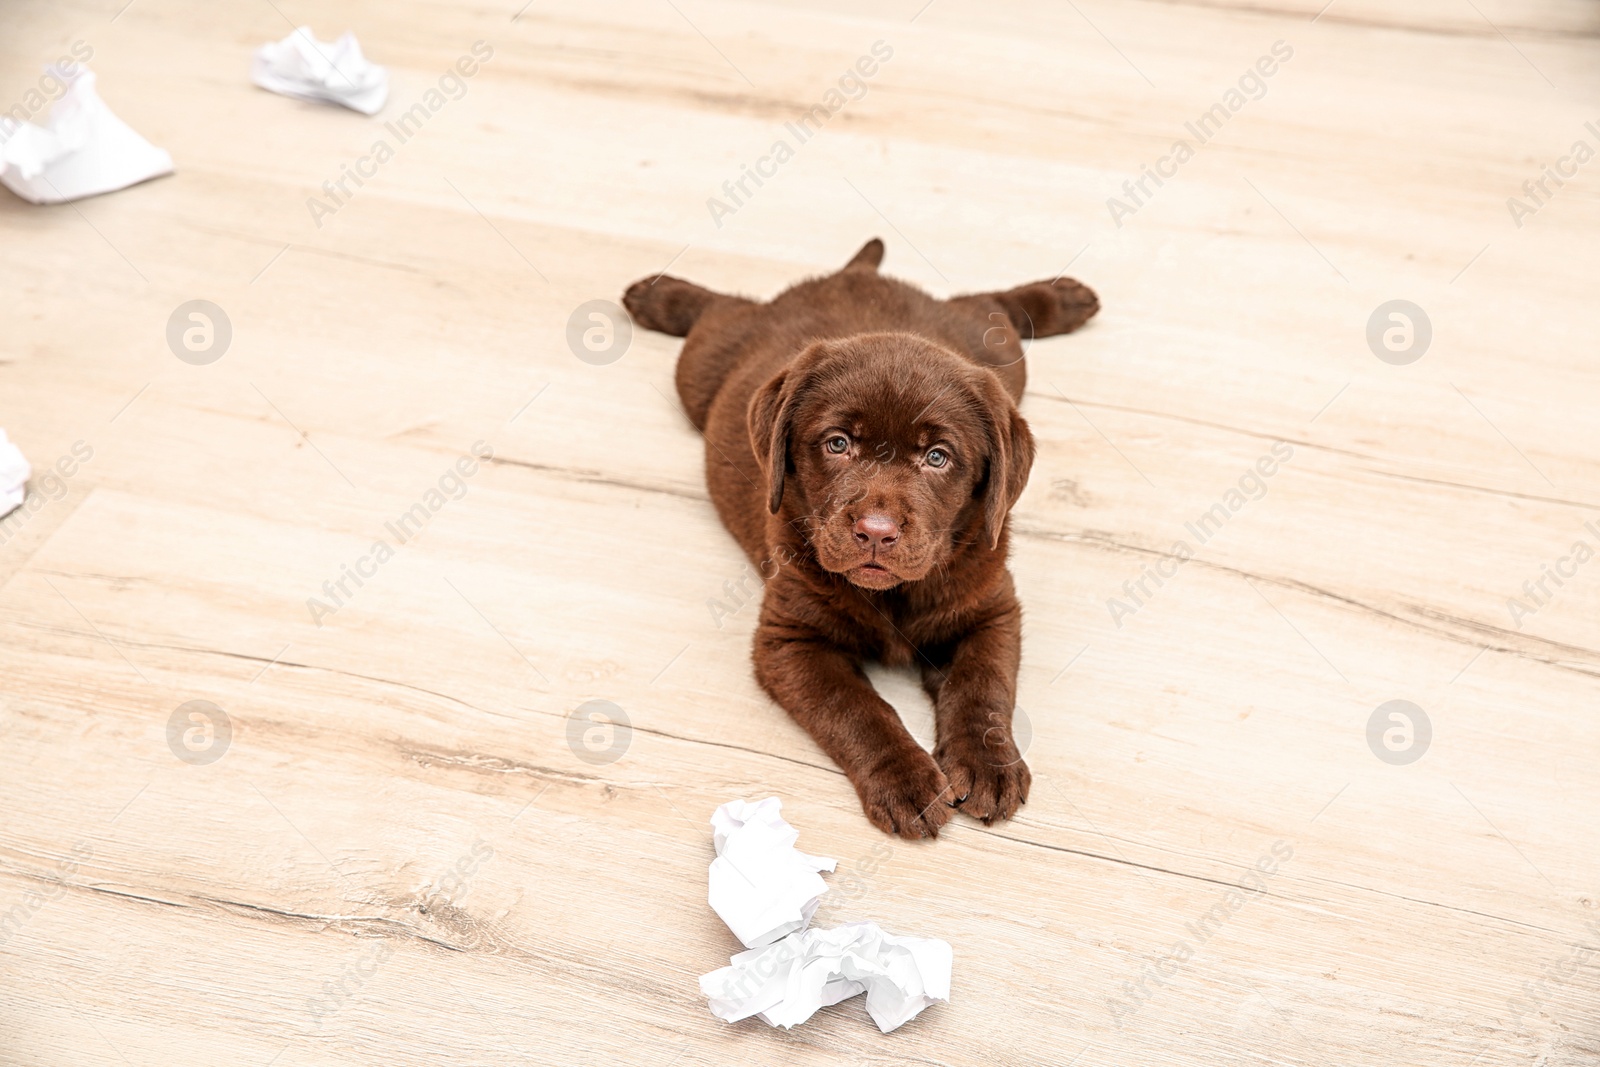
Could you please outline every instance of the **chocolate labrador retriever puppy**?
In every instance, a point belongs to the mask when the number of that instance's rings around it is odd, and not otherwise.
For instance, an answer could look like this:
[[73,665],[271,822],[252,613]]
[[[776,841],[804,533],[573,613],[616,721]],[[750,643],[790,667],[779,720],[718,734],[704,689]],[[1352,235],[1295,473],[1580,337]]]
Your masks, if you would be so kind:
[[[874,238],[838,273],[797,284],[767,303],[721,294],[666,275],[638,281],[624,295],[625,306],[640,326],[687,339],[675,375],[686,415],[705,435],[707,480],[717,511],[766,582],[753,653],[757,680],[847,773],[872,824],[907,838],[935,837],[956,807],[986,822],[1010,817],[1027,798],[1032,778],[1013,740],[1011,727],[1020,654],[1020,609],[1007,568],[1008,513],[1025,486],[1036,448],[1016,405],[1024,386],[1023,340],[1075,330],[1099,310],[1094,292],[1069,278],[942,300],[876,272],[885,249]],[[916,664],[936,709],[937,745],[930,757],[862,673],[868,657],[893,665]]]

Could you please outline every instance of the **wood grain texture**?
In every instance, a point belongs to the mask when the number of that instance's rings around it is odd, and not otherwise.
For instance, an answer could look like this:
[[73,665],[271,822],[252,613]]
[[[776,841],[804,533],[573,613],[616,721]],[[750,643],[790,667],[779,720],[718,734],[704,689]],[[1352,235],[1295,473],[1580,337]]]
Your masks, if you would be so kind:
[[[7,10],[0,89],[8,108],[73,40],[91,43],[104,99],[176,160],[177,176],[72,206],[38,208],[0,197],[0,422],[42,471],[81,442],[93,452],[0,547],[0,1060],[4,1065],[582,1063],[1293,1064],[1570,1067],[1600,1061],[1599,562],[1590,562],[1520,620],[1506,605],[1600,525],[1595,174],[1585,167],[1516,226],[1506,203],[1599,121],[1595,5],[1574,0],[975,3],[969,1],[477,3],[20,2]],[[866,824],[847,781],[753,684],[747,654],[756,611],[728,594],[745,565],[705,499],[699,439],[670,399],[675,340],[639,332],[613,364],[581,362],[566,342],[573,310],[661,269],[758,297],[837,264],[875,233],[888,241],[886,269],[946,295],[1072,273],[1097,288],[1106,310],[1082,333],[1035,344],[1024,405],[1041,453],[1015,517],[1014,571],[1027,615],[1020,692],[1035,792],[1018,819],[990,828],[959,818],[936,844],[891,842]],[[954,999],[887,1037],[851,1002],[790,1033],[712,1019],[695,983],[738,947],[704,903],[710,810],[727,798],[780,795],[806,849],[842,861],[817,922],[865,919],[955,945]],[[249,52],[295,22],[329,37],[348,27],[392,74],[391,104],[375,119],[276,97],[247,84]],[[894,50],[866,87],[718,226],[707,206],[880,39]],[[1280,40],[1294,56],[1119,227],[1107,206]],[[481,440],[495,453],[336,613],[314,620],[308,606]],[[479,41],[494,55],[319,226],[307,206]],[[196,298],[226,309],[234,339],[212,365],[181,363],[164,339],[172,310]],[[1367,348],[1368,317],[1393,298],[1425,308],[1434,339],[1417,363],[1390,366]],[[1394,698],[1426,709],[1433,741],[1418,762],[1390,766],[1367,747],[1368,716]],[[225,708],[234,734],[220,761],[188,765],[167,744],[169,717],[191,699]],[[569,744],[569,714],[590,699],[615,702],[633,724],[620,760],[588,763]],[[1293,452],[1203,545],[1188,530],[1281,441]],[[1182,540],[1196,553],[1130,614],[1108,608]],[[879,670],[874,679],[926,742],[932,717],[912,677]],[[1248,872],[1277,846],[1281,861],[1256,893]]]

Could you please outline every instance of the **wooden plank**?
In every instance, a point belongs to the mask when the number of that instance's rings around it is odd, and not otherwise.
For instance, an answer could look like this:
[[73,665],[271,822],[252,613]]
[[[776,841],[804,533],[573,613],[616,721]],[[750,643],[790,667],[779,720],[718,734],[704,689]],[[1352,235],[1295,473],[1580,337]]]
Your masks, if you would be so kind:
[[[179,175],[69,209],[4,201],[0,422],[40,467],[92,448],[0,554],[0,1064],[749,1062],[1579,1064],[1595,1061],[1598,831],[1583,818],[1599,785],[1597,569],[1554,585],[1544,576],[1600,518],[1590,286],[1600,217],[1586,169],[1516,225],[1506,205],[1594,119],[1570,93],[1587,73],[1591,4],[1419,4],[1206,2],[1072,5],[623,3],[496,9],[415,2],[284,11],[325,36],[350,26],[394,75],[392,112],[406,109],[480,39],[495,55],[319,227],[306,203],[387,135],[381,121],[254,91],[243,77],[251,47],[288,30],[272,8],[140,1],[124,12],[23,3],[0,53],[12,97],[68,42],[92,40],[104,97],[177,160]],[[717,523],[700,481],[701,443],[671,401],[675,340],[641,333],[612,365],[582,363],[564,339],[572,309],[663,269],[761,297],[839,262],[873,232],[889,239],[889,269],[944,294],[1072,272],[1100,290],[1106,311],[1087,331],[1034,345],[1024,406],[1042,449],[1016,518],[1013,566],[1027,613],[1020,693],[1035,791],[1018,819],[991,829],[961,818],[936,845],[889,841],[864,822],[849,784],[752,681],[743,558]],[[842,860],[818,923],[867,918],[955,945],[955,998],[887,1038],[851,1003],[791,1033],[712,1019],[694,982],[738,947],[704,903],[709,811],[727,798],[781,795],[806,848]],[[719,227],[706,207],[877,39],[895,49],[865,90]],[[1295,55],[1119,227],[1107,206],[1281,39]],[[226,309],[234,342],[208,367],[179,362],[164,341],[172,308],[201,297]],[[1415,364],[1380,362],[1365,337],[1375,307],[1400,298],[1427,311],[1434,340]],[[1424,708],[1433,738],[1417,763],[1393,766],[1368,747],[1368,718],[1395,698]],[[218,762],[183,763],[168,742],[168,720],[191,699],[224,708],[233,736]],[[568,714],[595,698],[623,707],[633,725],[621,758],[596,765],[570,747]],[[493,451],[402,544],[389,529],[480,443]],[[932,719],[912,677],[876,670],[873,678],[925,741]],[[328,592],[380,537],[398,546],[364,583]]]

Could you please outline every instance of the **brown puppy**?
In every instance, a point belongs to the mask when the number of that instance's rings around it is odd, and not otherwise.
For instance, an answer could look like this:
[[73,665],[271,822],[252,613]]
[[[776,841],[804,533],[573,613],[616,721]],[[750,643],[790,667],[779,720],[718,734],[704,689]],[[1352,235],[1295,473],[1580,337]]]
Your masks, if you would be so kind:
[[[874,825],[905,837],[935,836],[956,806],[986,822],[1010,817],[1027,798],[1031,776],[1013,741],[1011,728],[1020,651],[1020,609],[1006,565],[1008,513],[1027,482],[1034,441],[1016,406],[1025,382],[1022,340],[1076,330],[1099,309],[1094,292],[1070,278],[942,301],[877,272],[884,246],[874,238],[837,274],[800,283],[766,303],[720,294],[668,275],[630,286],[623,301],[640,326],[687,338],[675,375],[684,410],[707,439],[707,480],[718,513],[767,582],[753,651],[757,679],[845,771]],[[917,664],[936,711],[937,745],[930,757],[862,674],[869,657],[893,665]]]

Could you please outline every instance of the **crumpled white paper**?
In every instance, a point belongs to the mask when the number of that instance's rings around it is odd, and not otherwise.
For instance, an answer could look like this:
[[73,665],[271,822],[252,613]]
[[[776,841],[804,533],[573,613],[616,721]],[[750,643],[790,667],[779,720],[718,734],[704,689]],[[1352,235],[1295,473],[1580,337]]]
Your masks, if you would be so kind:
[[25,496],[25,485],[31,474],[30,465],[19,449],[9,440],[4,430],[0,428],[0,517],[4,517],[23,503]]
[[794,1027],[819,1010],[865,991],[867,1011],[883,1033],[891,1032],[933,1003],[949,1001],[953,951],[946,941],[887,934],[874,922],[853,922],[832,930],[806,929],[827,886],[817,872],[835,870],[836,860],[799,853],[794,847],[799,833],[781,817],[781,800],[772,796],[756,803],[736,800],[720,806],[711,816],[717,859],[710,865],[709,903],[749,951],[732,956],[729,966],[702,976],[699,983],[713,1014],[730,1023],[756,1015],[772,1026]]
[[71,70],[56,64],[46,71],[68,86],[62,96],[52,105],[47,126],[0,116],[0,181],[19,197],[37,204],[61,203],[116,190],[174,171],[170,154],[147,141],[114,114],[95,91],[95,75],[79,64]]
[[771,1026],[792,1027],[806,1021],[817,1011],[865,991],[867,1012],[884,1034],[901,1026],[934,1002],[948,1002],[954,952],[944,940],[896,936],[884,932],[875,922],[849,923],[832,930],[803,929],[766,948],[753,949],[731,957],[730,966],[702,976],[699,982],[713,1014],[730,1023],[756,1015]]
[[385,68],[371,63],[365,58],[353,33],[347,31],[334,42],[322,42],[314,38],[309,27],[301,27],[280,41],[263,44],[254,52],[251,75],[253,84],[277,93],[306,100],[338,104],[368,115],[376,114],[383,106],[388,96],[388,74]]
[[781,799],[771,797],[755,803],[737,800],[722,805],[711,816],[717,857],[709,867],[709,904],[747,948],[763,947],[807,926],[827,885],[817,872],[835,870],[835,859],[807,855],[794,848],[799,833],[781,817]]

